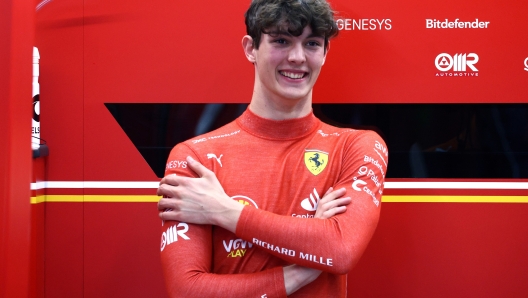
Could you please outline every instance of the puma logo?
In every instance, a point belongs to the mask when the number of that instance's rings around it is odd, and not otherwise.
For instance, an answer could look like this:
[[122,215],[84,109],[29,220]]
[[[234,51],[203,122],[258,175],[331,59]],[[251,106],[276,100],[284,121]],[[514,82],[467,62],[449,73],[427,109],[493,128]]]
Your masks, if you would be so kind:
[[221,159],[223,155],[222,153],[218,158],[216,155],[216,154],[209,153],[208,155],[207,153],[207,157],[208,159],[215,158],[221,167],[222,167]]

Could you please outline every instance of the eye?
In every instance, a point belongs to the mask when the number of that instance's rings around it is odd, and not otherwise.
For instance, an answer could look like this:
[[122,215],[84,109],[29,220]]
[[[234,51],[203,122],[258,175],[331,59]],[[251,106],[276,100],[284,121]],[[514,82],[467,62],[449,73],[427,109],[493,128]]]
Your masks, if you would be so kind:
[[314,41],[308,41],[307,44],[308,46],[313,47],[317,47],[321,46],[321,43],[318,41],[312,40]]
[[282,44],[286,44],[288,42],[283,38],[278,38],[274,40],[274,43]]

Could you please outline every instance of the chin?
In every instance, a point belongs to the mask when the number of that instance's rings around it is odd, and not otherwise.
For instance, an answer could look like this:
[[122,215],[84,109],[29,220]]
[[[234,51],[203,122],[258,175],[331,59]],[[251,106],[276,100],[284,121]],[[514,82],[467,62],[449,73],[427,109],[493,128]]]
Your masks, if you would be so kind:
[[287,90],[289,89],[279,91],[278,93],[281,97],[294,100],[299,100],[305,98],[309,96],[311,90],[303,90],[306,88],[301,89],[293,88],[295,90]]
[[278,93],[276,94],[280,96],[279,97],[284,99],[287,100],[291,101],[298,100],[302,100],[302,99],[307,97],[307,94],[303,94],[285,93]]

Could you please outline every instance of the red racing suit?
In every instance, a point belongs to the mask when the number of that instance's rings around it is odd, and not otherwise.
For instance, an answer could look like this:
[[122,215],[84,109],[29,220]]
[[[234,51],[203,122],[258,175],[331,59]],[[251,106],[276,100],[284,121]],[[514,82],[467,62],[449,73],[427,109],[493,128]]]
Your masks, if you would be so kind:
[[[195,173],[187,166],[186,157],[191,156],[216,174],[227,195],[245,205],[234,234],[220,227],[167,221],[162,224],[161,257],[167,289],[171,297],[286,297],[282,267],[293,263],[324,271],[316,280],[293,293],[290,297],[346,297],[346,273],[353,268],[372,236],[378,222],[384,178],[387,170],[388,154],[385,143],[377,133],[371,131],[337,128],[323,123],[312,114],[302,118],[278,121],[261,118],[248,109],[239,118],[217,130],[176,145],[171,152],[166,165],[166,174],[195,177]],[[326,219],[313,218],[318,202],[330,187],[338,188],[345,187],[352,200],[345,213]]]

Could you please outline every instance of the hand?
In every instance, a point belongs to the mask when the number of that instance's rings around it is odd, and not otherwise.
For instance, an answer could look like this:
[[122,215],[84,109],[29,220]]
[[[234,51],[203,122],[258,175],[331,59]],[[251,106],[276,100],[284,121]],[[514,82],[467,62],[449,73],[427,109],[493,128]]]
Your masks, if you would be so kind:
[[[352,202],[350,197],[341,198],[346,192],[345,188],[334,190],[330,187],[318,204],[314,218],[326,219],[346,211],[346,206]],[[292,265],[283,268],[284,278],[287,295],[290,295],[299,289],[315,280],[320,275],[322,271],[297,265]]]
[[169,175],[163,178],[157,191],[157,195],[162,196],[158,204],[159,215],[162,220],[173,220],[197,224],[208,224],[220,226],[234,232],[241,212],[244,206],[230,198],[223,189],[215,174],[204,166],[188,156],[187,161],[189,168],[197,174],[198,178],[183,177],[175,175]]
[[351,197],[341,197],[346,193],[346,189],[342,188],[335,190],[331,187],[330,187],[319,202],[317,208],[314,218],[326,219],[338,214],[342,213],[346,211],[346,205],[351,203]]

